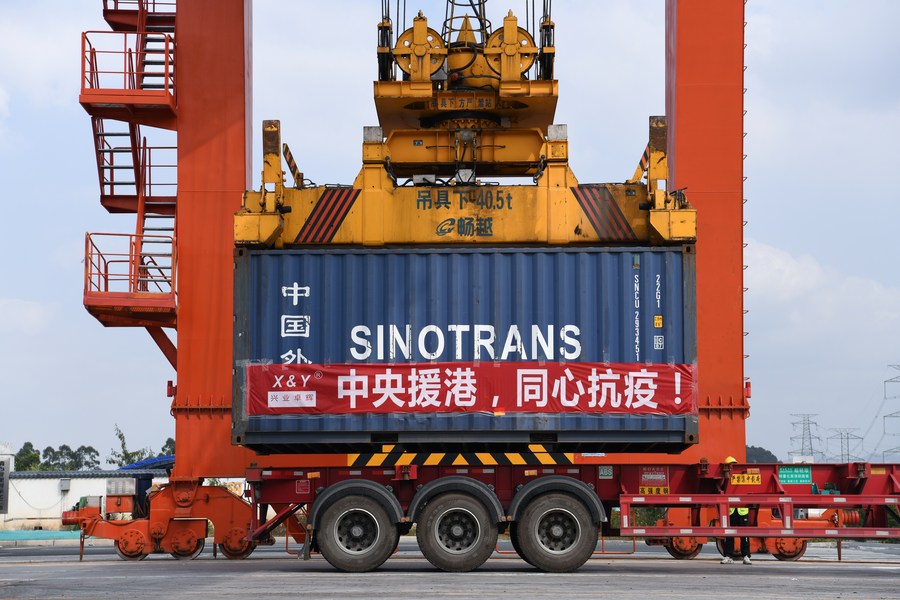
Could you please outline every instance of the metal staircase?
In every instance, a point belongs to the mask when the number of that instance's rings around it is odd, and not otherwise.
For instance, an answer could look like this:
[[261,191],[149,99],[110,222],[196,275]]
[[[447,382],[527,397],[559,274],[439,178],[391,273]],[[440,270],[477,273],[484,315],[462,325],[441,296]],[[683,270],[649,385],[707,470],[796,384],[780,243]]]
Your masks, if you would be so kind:
[[175,0],[104,0],[103,16],[113,31],[153,31],[162,26],[174,32],[176,4]]
[[145,327],[174,367],[176,347],[162,329],[177,327],[177,226],[177,145],[161,141],[173,135],[177,125],[175,18],[175,0],[104,0],[104,17],[113,31],[93,31],[82,34],[82,86],[79,101],[91,117],[100,191],[100,203],[111,213],[135,214],[134,233],[88,233],[86,239],[84,305],[105,326]]

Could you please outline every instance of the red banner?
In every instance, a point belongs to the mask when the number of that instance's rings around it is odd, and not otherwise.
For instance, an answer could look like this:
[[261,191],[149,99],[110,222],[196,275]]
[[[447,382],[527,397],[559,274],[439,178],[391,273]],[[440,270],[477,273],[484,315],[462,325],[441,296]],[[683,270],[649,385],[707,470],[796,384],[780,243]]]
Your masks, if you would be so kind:
[[445,362],[435,363],[306,365],[302,364],[247,365],[247,410],[250,415],[379,413],[438,413],[485,412],[498,414],[519,412],[546,413],[692,414],[697,412],[695,367],[691,365],[608,363]]

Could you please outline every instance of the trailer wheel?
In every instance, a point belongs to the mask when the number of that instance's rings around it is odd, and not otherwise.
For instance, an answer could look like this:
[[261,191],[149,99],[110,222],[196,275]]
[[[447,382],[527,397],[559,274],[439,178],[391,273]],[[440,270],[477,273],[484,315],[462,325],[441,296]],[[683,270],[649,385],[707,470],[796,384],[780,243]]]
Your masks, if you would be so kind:
[[519,556],[519,557],[528,562],[528,560],[523,553],[521,549],[521,545],[519,540],[518,527],[517,523],[514,522],[509,525],[509,534],[511,543],[514,549]]
[[316,537],[321,554],[333,566],[341,571],[352,572],[363,572],[376,569],[390,556],[396,546],[397,534],[396,524],[390,519],[386,510],[376,501],[368,497],[356,495],[350,495],[336,501],[326,509],[322,516]]
[[589,510],[578,500],[570,495],[562,493],[549,493],[538,497],[526,506],[518,523],[518,536],[523,558],[528,562],[539,569],[550,572],[568,572],[576,570],[588,560],[596,548],[598,537],[598,526],[593,521]]
[[475,498],[466,494],[445,493],[429,501],[422,511],[417,523],[417,541],[423,554],[429,562],[439,569],[452,572],[466,572],[478,568],[490,557],[496,547],[498,532],[498,527],[483,504]]
[[193,550],[187,551],[174,551],[170,553],[175,559],[182,560],[192,560],[201,554],[205,547],[205,538],[198,538],[195,543]]

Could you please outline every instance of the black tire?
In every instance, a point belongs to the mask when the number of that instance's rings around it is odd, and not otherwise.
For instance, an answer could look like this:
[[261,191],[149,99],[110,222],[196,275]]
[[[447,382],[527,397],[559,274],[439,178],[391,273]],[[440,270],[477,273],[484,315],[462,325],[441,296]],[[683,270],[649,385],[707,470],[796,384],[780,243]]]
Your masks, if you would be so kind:
[[397,527],[384,508],[372,498],[356,495],[350,495],[338,500],[324,511],[316,533],[316,538],[320,552],[329,563],[339,570],[347,572],[364,572],[376,569],[392,554],[396,546],[397,534]]
[[518,522],[518,536],[523,558],[538,569],[550,572],[570,572],[579,568],[589,559],[596,548],[598,537],[598,525],[594,523],[589,510],[576,497],[563,493],[549,493],[537,497],[526,506]]
[[192,560],[201,554],[205,547],[205,538],[198,538],[193,550],[189,552],[179,552],[175,551],[170,553],[176,560]]
[[698,556],[702,549],[702,544],[698,544],[692,551],[683,551],[676,548],[670,543],[664,545],[667,552],[674,558],[680,560],[690,560]]
[[518,528],[517,523],[514,522],[509,525],[509,534],[511,543],[514,549],[519,556],[519,557],[528,562],[528,559],[524,555],[521,549],[518,533]]
[[498,532],[498,525],[483,504],[477,499],[467,494],[445,493],[430,500],[424,508],[417,520],[417,539],[419,547],[426,559],[434,566],[445,571],[456,572],[468,572],[481,566],[491,555],[496,547]]

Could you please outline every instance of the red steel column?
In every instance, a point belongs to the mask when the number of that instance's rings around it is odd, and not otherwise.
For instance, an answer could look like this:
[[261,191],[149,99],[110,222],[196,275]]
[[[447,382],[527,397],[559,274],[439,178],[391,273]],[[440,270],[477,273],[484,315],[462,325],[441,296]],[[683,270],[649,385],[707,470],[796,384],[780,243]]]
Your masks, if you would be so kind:
[[240,207],[243,192],[250,188],[252,107],[251,0],[190,0],[177,5],[178,186],[177,215],[178,262],[177,391],[172,407],[176,422],[176,462],[172,478],[193,480],[202,477],[242,477],[252,461],[266,466],[347,465],[346,455],[299,455],[259,457],[249,450],[231,445],[233,293],[233,215]]
[[172,406],[176,420],[177,458],[173,476],[180,478],[204,476],[241,476],[251,454],[230,444],[232,344],[232,283],[233,213],[240,208],[242,193],[250,186],[251,100],[251,0],[193,0],[179,3],[177,11],[178,185],[177,215],[178,275],[177,393]]
[[697,273],[697,300],[700,421],[700,447],[689,451],[684,457],[705,457],[716,463],[729,454],[743,462],[745,455],[745,420],[750,413],[743,391],[743,100],[744,0],[667,0],[667,90],[666,105],[669,129],[670,189],[687,188],[687,197],[698,212]]

